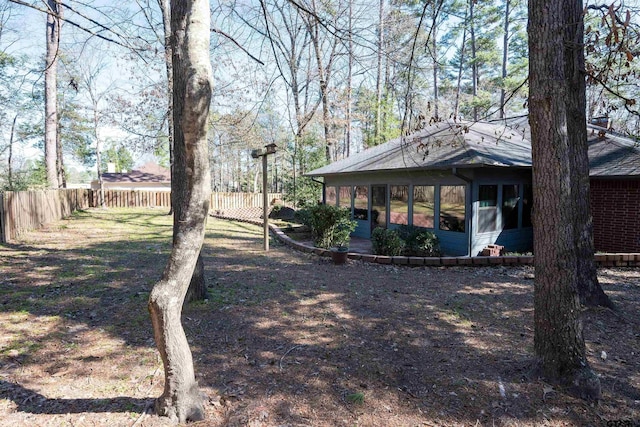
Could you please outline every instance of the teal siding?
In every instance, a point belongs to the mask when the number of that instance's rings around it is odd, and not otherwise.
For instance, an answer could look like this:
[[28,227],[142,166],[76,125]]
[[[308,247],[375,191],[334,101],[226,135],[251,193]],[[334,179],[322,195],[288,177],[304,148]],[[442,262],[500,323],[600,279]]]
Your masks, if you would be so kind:
[[436,230],[433,232],[439,237],[441,252],[447,256],[468,256],[468,234],[466,233]]
[[[412,170],[326,176],[324,185],[341,186],[369,185],[369,220],[359,220],[353,235],[358,237],[371,238],[371,185],[387,185],[387,217],[385,222],[390,229],[398,227],[389,223],[389,185],[409,185],[409,202],[408,209],[409,223],[412,223],[412,213],[413,185],[431,185],[435,187],[434,229],[429,229],[439,237],[442,254],[449,256],[475,256],[485,247],[490,244],[504,245],[506,250],[516,252],[531,251],[533,238],[531,227],[522,228],[522,207],[519,207],[519,228],[478,233],[479,185],[497,185],[501,188],[497,202],[501,206],[503,185],[519,184],[521,199],[524,183],[531,184],[531,172],[524,170],[513,170],[501,168],[483,168],[460,171],[463,178],[447,170],[429,171]],[[439,229],[440,205],[440,188],[444,185],[464,185],[466,189],[466,215],[465,232],[444,231]],[[500,219],[497,226],[502,227]]]
[[505,250],[511,252],[524,252],[532,250],[533,242],[533,233],[531,227],[518,229],[506,230],[490,233],[475,234],[472,247],[472,256],[477,256],[488,244],[497,244],[505,247]]
[[352,235],[357,237],[366,238],[370,238],[371,236],[370,225],[370,221],[358,220],[356,220],[357,224],[357,226]]

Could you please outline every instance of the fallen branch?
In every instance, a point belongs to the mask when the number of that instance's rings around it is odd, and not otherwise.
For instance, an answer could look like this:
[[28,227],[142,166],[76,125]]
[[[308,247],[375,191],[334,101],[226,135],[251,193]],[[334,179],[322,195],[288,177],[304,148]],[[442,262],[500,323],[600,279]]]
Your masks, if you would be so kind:
[[280,359],[279,364],[280,370],[283,370],[283,366],[282,364],[283,360],[290,352],[299,347],[302,347],[299,345],[295,345],[285,352],[283,355]]

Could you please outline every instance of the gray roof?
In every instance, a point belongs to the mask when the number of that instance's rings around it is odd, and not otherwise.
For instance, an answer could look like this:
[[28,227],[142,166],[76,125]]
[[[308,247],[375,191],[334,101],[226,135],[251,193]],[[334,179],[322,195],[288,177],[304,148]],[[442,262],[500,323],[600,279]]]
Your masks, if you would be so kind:
[[[433,170],[456,168],[497,167],[511,167],[530,168],[532,164],[528,125],[526,117],[510,122],[508,126],[497,122],[455,122],[450,120],[430,125],[411,135],[389,141],[307,173],[308,176],[323,176],[341,174],[414,169]],[[604,138],[598,135],[599,128],[590,126],[589,145],[591,176],[640,176],[640,146],[630,139],[608,133]]]
[[490,167],[531,167],[530,143],[520,133],[507,127],[488,123],[475,123],[445,121],[426,126],[416,133],[384,143],[307,173],[310,176],[320,176],[336,174],[405,169],[436,169]]
[[170,170],[152,162],[148,162],[137,169],[133,170],[128,173],[103,173],[102,178],[104,182],[115,183],[131,183],[135,182],[154,183],[170,183],[171,179],[171,175]]
[[612,177],[635,176],[640,177],[640,141],[636,141],[614,134],[608,133],[602,138],[597,131],[602,128],[590,127],[589,140],[590,177]]

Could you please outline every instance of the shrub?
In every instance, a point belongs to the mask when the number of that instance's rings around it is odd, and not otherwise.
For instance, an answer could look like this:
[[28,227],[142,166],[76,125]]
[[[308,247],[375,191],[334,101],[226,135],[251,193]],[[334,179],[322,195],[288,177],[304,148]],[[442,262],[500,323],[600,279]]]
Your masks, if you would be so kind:
[[404,241],[399,236],[397,231],[380,228],[375,228],[372,233],[372,246],[374,254],[380,255],[393,256],[403,255],[405,245]]
[[295,211],[294,216],[294,221],[308,226],[310,227],[311,220],[310,217],[310,212],[309,207],[305,207]]
[[418,256],[425,257],[440,256],[439,238],[434,233],[419,227],[404,225],[397,230],[399,236],[405,243],[405,250],[404,254],[407,256]]
[[303,223],[311,228],[312,235],[315,247],[325,248],[329,248],[333,246],[348,246],[350,239],[350,233],[355,230],[357,223],[350,219],[350,212],[347,208],[343,208],[322,204],[309,206],[299,211],[298,217]]

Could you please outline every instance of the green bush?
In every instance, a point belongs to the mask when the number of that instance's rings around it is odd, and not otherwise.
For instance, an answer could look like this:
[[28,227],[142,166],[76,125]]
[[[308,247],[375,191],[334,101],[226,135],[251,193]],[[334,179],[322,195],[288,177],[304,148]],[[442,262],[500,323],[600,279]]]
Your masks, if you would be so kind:
[[398,232],[394,230],[390,230],[378,227],[374,229],[372,233],[372,246],[374,254],[389,256],[398,256],[403,254],[405,248],[405,244],[398,234]]
[[434,233],[419,227],[404,225],[399,227],[397,231],[399,236],[405,243],[405,250],[404,254],[407,256],[414,256],[427,257],[440,256],[439,238]]
[[350,219],[350,212],[347,208],[343,208],[322,204],[309,206],[299,211],[297,216],[304,224],[310,226],[315,246],[326,249],[335,246],[343,247],[348,246],[350,239],[350,234],[355,230],[357,223]]

